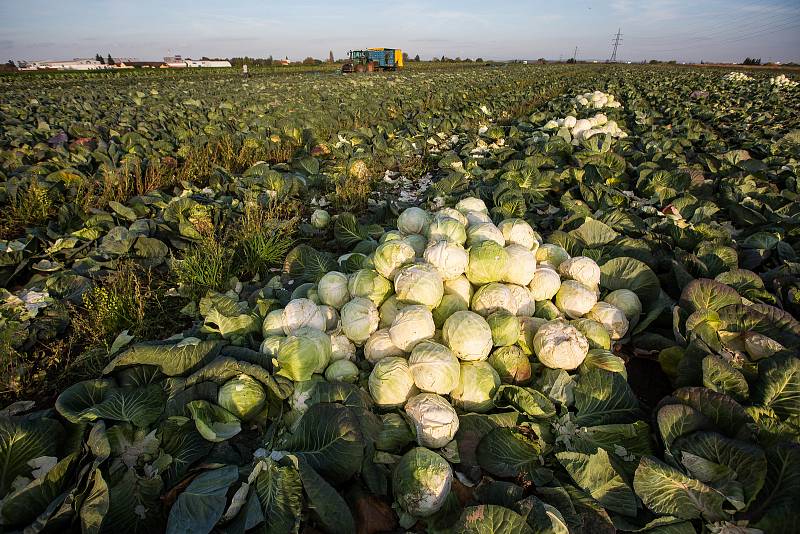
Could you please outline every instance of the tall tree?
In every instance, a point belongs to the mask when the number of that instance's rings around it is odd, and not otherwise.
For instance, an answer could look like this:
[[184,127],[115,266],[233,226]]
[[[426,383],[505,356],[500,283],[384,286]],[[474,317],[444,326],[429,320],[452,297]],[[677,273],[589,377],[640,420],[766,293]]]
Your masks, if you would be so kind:
[[334,63],[334,55],[331,49],[329,52],[329,57],[328,62],[330,63]]
[[417,54],[416,56],[415,54],[414,61],[416,62],[420,62],[421,60],[419,54]]
[[105,62],[102,56],[98,53],[97,52],[95,59],[97,61],[101,63],[101,64],[105,64]]
[[116,62],[113,57],[109,53],[107,57],[107,65],[114,65]]

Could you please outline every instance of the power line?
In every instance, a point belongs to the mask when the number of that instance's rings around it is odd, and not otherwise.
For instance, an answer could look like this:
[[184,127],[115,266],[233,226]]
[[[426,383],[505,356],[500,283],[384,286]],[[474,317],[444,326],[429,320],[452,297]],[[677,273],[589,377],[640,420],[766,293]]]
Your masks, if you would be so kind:
[[[729,38],[713,40],[713,44],[724,44],[738,42],[753,39],[763,35],[772,34],[800,27],[800,23],[796,22],[790,22],[785,24],[757,30],[752,33],[746,33],[737,35]],[[653,52],[667,52],[684,50],[690,48],[696,47],[699,43],[694,43],[683,46],[665,49],[657,48],[653,48]]]
[[609,62],[615,62],[617,57],[617,52],[618,48],[622,41],[621,39],[622,35],[621,33],[621,28],[619,28],[618,31],[614,37],[613,45],[614,45],[612,54]]

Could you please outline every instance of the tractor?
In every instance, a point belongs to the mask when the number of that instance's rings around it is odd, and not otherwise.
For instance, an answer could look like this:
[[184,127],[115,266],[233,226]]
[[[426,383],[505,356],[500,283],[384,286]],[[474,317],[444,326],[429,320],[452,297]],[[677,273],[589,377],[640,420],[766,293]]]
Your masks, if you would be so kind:
[[351,50],[348,54],[349,58],[342,67],[342,73],[385,71],[395,71],[403,67],[403,55],[402,50],[398,49],[384,48],[370,48],[365,50]]

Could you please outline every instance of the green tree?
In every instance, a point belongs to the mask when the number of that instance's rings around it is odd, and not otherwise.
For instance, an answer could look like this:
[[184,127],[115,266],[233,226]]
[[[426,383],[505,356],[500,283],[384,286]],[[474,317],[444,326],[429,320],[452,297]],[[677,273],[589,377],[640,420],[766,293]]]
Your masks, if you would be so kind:
[[416,56],[415,54],[414,61],[416,62],[420,62],[421,60],[419,54],[417,54]]
[[116,62],[109,52],[107,59],[107,65],[114,65]]
[[101,63],[101,64],[105,64],[105,61],[102,56],[98,53],[97,52],[95,59],[97,61]]
[[331,49],[329,52],[329,57],[328,62],[332,64],[333,62],[334,64],[334,55]]

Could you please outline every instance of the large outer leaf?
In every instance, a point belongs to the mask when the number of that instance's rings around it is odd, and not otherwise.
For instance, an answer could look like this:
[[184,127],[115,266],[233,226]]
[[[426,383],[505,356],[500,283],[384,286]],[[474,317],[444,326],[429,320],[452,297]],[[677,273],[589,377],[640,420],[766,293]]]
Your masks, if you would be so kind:
[[634,489],[646,506],[656,513],[672,515],[679,518],[690,519],[702,517],[709,521],[719,521],[729,518],[723,510],[724,497],[714,489],[696,480],[689,478],[679,471],[651,457],[643,457],[636,471],[634,479]]
[[742,406],[730,397],[703,387],[687,387],[676,390],[673,394],[675,398],[699,411],[709,419],[717,428],[730,437],[747,440],[752,434],[750,427],[753,423],[752,419],[747,413]]
[[532,534],[533,530],[528,525],[523,517],[513,510],[497,505],[479,505],[465,508],[457,523],[453,527],[453,532],[468,534]]
[[320,521],[324,526],[326,531],[333,534],[349,534],[355,531],[355,523],[347,503],[335,489],[311,467],[307,461],[302,458],[298,458],[298,466],[303,487],[309,499],[311,508],[315,511]]
[[756,528],[762,528],[766,532],[778,532],[787,534],[797,532],[798,519],[797,508],[800,504],[800,447],[796,444],[781,443],[766,450],[767,460],[767,469],[765,482],[761,492],[757,495],[757,501],[751,513],[756,517],[761,517],[760,521],[755,524]]
[[587,219],[579,228],[570,232],[570,234],[577,238],[588,247],[592,248],[605,245],[617,238],[619,234],[607,225],[599,221],[591,219]]
[[27,462],[32,459],[44,456],[58,456],[60,445],[64,435],[64,430],[60,423],[52,419],[45,418],[29,420],[16,420],[0,417],[0,495],[5,496],[8,492],[14,479],[18,476],[28,476],[32,469]]
[[636,421],[641,416],[638,401],[624,377],[618,373],[610,372],[595,368],[591,368],[585,373],[581,374],[577,385],[574,389],[575,406],[578,412],[576,423],[581,426],[591,426],[615,423],[628,423]]
[[157,365],[166,376],[179,376],[198,369],[217,355],[225,343],[217,341],[201,341],[195,344],[189,344],[179,347],[174,343],[160,343],[135,345],[112,360],[103,371],[103,374],[108,374],[117,368],[135,365]]
[[478,445],[476,453],[478,462],[483,469],[494,476],[503,477],[514,477],[523,476],[539,465],[539,456],[542,450],[538,445],[510,428],[496,428],[483,437]]
[[609,260],[601,266],[601,286],[611,290],[622,289],[628,289],[634,291],[639,297],[646,308],[660,296],[660,284],[658,278],[651,268],[641,261],[628,257],[621,257]]
[[683,435],[688,434],[696,430],[713,428],[713,423],[699,411],[685,404],[665,404],[659,408],[656,416],[659,432],[663,442],[667,449],[670,449],[675,439]]
[[170,512],[166,530],[167,534],[209,534],[224,512],[227,499],[226,495],[229,487],[239,478],[238,467],[234,466],[226,466],[221,468],[205,472],[196,477],[180,495],[172,507]]
[[741,483],[746,503],[749,504],[760,490],[764,483],[767,466],[765,455],[761,448],[752,444],[727,438],[715,432],[696,432],[679,438],[674,442],[674,449],[690,453],[720,465],[724,465],[737,474],[735,480]]
[[800,416],[800,359],[792,355],[787,354],[766,359],[760,362],[758,367],[759,377],[755,387],[754,401],[766,407],[772,408],[778,416],[784,419]]
[[590,455],[581,453],[565,452],[557,453],[556,457],[578,486],[588,493],[608,510],[629,516],[635,516],[637,512],[637,499],[630,487],[626,484],[620,474],[616,472],[612,466],[608,453],[603,449],[599,449],[596,453]]
[[59,462],[43,477],[33,480],[23,489],[4,496],[1,513],[4,525],[25,526],[35,520],[41,513],[45,511],[52,502],[69,489],[70,484],[74,483],[73,477],[78,458],[75,454],[71,454]]
[[364,451],[363,436],[356,416],[350,408],[336,403],[322,403],[311,406],[301,419],[295,432],[284,443],[283,448],[305,461],[316,471],[335,483],[348,480],[357,473],[362,463]]
[[708,279],[696,279],[689,283],[684,289],[680,298],[679,305],[689,314],[699,310],[704,310],[717,311],[729,305],[733,305],[741,303],[741,298],[735,289],[714,280]]
[[303,500],[301,480],[298,470],[292,466],[280,466],[271,459],[265,459],[264,466],[255,481],[255,491],[261,504],[266,521],[264,529],[265,534],[290,534],[298,531]]
[[702,360],[703,384],[710,389],[728,395],[741,402],[746,400],[749,395],[749,386],[743,374],[721,357],[714,355],[709,355]]
[[109,492],[110,500],[108,512],[103,521],[103,531],[112,533],[121,532],[144,532],[149,534],[156,531],[162,531],[164,527],[161,512],[161,504],[160,497],[163,487],[161,477],[147,478],[138,476],[134,469],[128,469],[117,482],[109,482]]
[[92,478],[91,489],[82,504],[79,511],[82,533],[87,534],[94,534],[99,533],[104,519],[109,509],[110,499],[108,486],[102,475],[101,469],[95,469]]
[[212,443],[204,439],[196,429],[191,419],[177,416],[166,419],[161,425],[157,434],[161,447],[165,453],[171,456],[172,462],[164,474],[165,482],[170,487],[182,478],[191,465],[208,454],[212,447]]

